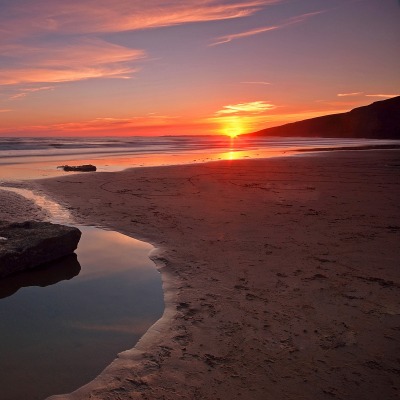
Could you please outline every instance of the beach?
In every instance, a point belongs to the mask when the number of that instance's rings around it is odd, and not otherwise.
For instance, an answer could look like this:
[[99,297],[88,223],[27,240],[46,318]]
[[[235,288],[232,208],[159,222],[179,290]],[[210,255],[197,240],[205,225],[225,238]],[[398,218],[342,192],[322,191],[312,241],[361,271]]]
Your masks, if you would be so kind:
[[[157,248],[151,255],[162,276],[166,308],[163,317],[151,327],[134,348],[124,352],[93,381],[69,395],[53,396],[51,400],[112,399],[242,399],[246,400],[287,399],[399,399],[400,279],[399,275],[400,197],[400,151],[375,151],[334,152],[293,157],[252,160],[231,160],[189,165],[138,168],[119,172],[77,174],[25,183],[31,189],[44,193],[66,207],[80,224],[101,226],[150,243]],[[47,219],[43,211],[15,195],[1,191],[1,219]],[[14,196],[12,201],[4,200],[5,196]]]

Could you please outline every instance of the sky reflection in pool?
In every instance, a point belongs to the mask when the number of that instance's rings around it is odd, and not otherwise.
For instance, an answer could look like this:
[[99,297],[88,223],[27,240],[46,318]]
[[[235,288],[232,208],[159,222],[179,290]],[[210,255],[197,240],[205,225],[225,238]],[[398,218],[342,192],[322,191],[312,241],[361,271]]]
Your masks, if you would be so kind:
[[116,357],[117,353],[133,347],[150,326],[161,316],[164,308],[160,276],[148,255],[153,246],[120,234],[91,227],[80,227],[83,233],[77,252],[77,257],[64,260],[48,269],[31,272],[8,278],[0,282],[0,383],[2,400],[42,400],[49,395],[70,392],[94,378]]

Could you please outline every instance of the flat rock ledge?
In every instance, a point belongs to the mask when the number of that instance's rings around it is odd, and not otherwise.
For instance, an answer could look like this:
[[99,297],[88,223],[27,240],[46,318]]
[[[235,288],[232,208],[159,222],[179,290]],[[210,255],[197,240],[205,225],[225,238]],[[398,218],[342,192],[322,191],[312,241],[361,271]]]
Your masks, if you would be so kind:
[[0,278],[19,272],[36,267],[48,262],[56,260],[72,253],[76,250],[81,236],[81,232],[78,228],[44,222],[29,221],[20,223],[13,223],[0,221]]

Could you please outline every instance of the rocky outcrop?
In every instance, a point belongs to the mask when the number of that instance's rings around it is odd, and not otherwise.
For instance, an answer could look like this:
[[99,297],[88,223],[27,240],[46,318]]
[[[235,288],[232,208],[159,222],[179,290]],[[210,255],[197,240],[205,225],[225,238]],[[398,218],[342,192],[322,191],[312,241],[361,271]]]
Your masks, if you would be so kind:
[[95,171],[97,170],[96,166],[89,164],[87,165],[76,166],[72,166],[66,165],[57,167],[57,168],[61,168],[65,171],[71,171],[86,172],[90,172]]
[[0,222],[0,278],[25,270],[31,269],[41,265],[61,258],[74,252],[82,235],[78,228],[44,222],[27,221],[29,222],[17,223]]
[[256,136],[276,136],[301,137],[363,138],[382,139],[400,139],[400,95],[393,98],[376,102],[366,106],[356,108],[350,111],[345,113],[329,115],[305,120],[276,127],[269,128],[250,134]]

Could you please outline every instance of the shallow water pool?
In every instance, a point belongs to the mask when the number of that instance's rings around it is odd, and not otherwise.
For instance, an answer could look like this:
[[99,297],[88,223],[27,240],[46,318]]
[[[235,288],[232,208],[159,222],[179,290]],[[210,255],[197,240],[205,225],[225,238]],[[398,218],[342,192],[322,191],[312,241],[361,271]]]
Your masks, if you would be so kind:
[[70,256],[46,268],[15,275],[0,281],[0,383],[2,400],[41,400],[51,395],[71,392],[94,378],[122,351],[132,348],[152,324],[161,317],[164,307],[160,275],[147,255],[154,248],[148,244],[117,233],[96,228],[79,226],[83,234],[75,256]]

